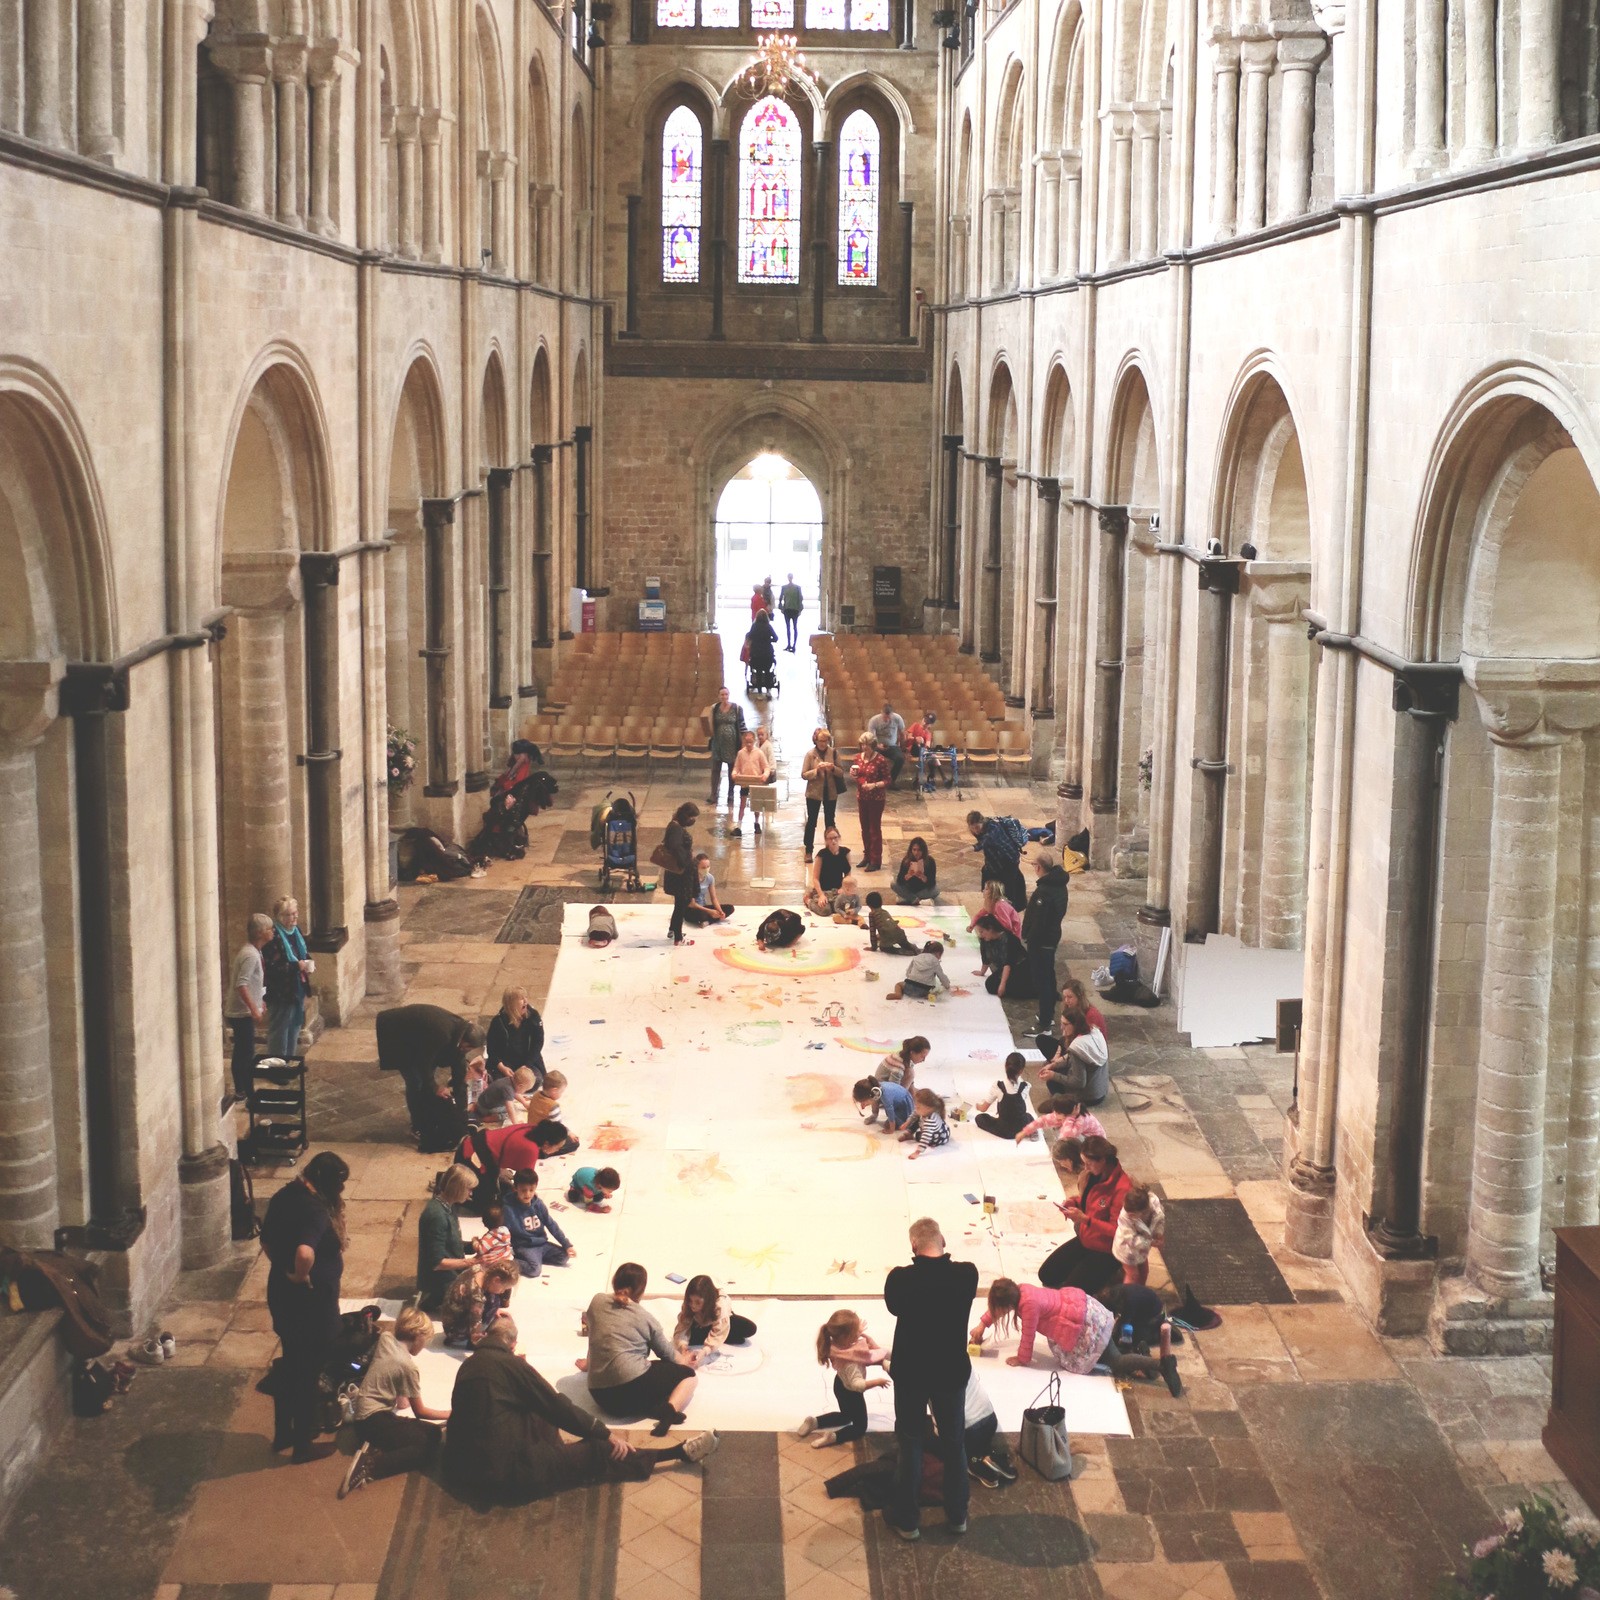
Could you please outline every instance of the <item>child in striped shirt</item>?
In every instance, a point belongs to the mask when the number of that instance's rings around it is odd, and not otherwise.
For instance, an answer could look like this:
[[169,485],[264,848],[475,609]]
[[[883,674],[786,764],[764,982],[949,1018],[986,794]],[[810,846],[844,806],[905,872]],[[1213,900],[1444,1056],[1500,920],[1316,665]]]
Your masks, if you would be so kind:
[[910,1159],[916,1159],[927,1150],[948,1144],[951,1140],[944,1100],[931,1090],[921,1089],[913,1096],[918,1114],[900,1135],[902,1140],[915,1139],[917,1147],[910,1152]]

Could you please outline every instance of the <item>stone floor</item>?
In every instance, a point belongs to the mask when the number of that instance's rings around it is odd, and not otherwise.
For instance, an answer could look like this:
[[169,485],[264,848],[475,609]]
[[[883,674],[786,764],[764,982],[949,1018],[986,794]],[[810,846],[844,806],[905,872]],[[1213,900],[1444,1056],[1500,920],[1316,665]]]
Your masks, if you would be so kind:
[[[1134,1437],[1074,1441],[1086,1464],[1071,1483],[1048,1484],[1030,1473],[1000,1493],[974,1486],[972,1531],[961,1541],[932,1526],[918,1546],[903,1545],[850,1500],[829,1500],[823,1479],[845,1464],[781,1435],[731,1435],[704,1469],[676,1468],[643,1485],[594,1489],[518,1511],[473,1512],[426,1478],[388,1480],[341,1504],[334,1498],[343,1457],[295,1469],[268,1454],[269,1404],[253,1388],[274,1351],[258,1252],[241,1245],[232,1264],[184,1278],[162,1323],[179,1339],[175,1365],[146,1373],[105,1419],[73,1422],[41,1467],[0,1539],[0,1580],[25,1600],[449,1600],[488,1593],[504,1600],[735,1600],[1064,1596],[1071,1600],[1420,1600],[1499,1510],[1535,1488],[1577,1502],[1538,1442],[1550,1385],[1547,1359],[1436,1359],[1421,1340],[1379,1340],[1350,1309],[1337,1271],[1284,1249],[1278,1152],[1292,1083],[1288,1060],[1261,1048],[1195,1051],[1174,1031],[1172,1011],[1109,1010],[1115,1088],[1101,1115],[1129,1170],[1177,1201],[1236,1197],[1292,1293],[1292,1303],[1223,1306],[1223,1325],[1183,1349],[1184,1398],[1142,1386],[1127,1395]],[[684,773],[566,775],[556,809],[533,822],[528,858],[458,885],[402,888],[406,997],[488,1015],[513,981],[541,1004],[556,955],[539,930],[564,899],[596,900],[587,813],[609,787],[634,788],[649,839],[683,798],[704,799],[704,769]],[[348,1295],[402,1295],[413,1286],[415,1222],[437,1161],[408,1149],[399,1085],[377,1072],[370,1010],[322,1038],[312,1056],[312,1134],[351,1159]],[[1051,789],[989,779],[961,796],[894,794],[885,827],[889,857],[914,833],[929,839],[949,898],[976,898],[962,819],[970,804],[1040,822],[1054,810]],[[793,900],[801,878],[799,785],[790,778],[790,799],[761,843],[702,818],[698,830],[726,894],[737,902]],[[1074,879],[1062,968],[1084,978],[1130,930],[1137,887],[1096,875]],[[817,710],[804,657],[779,657],[786,687],[771,712],[780,747],[795,775]],[[496,939],[528,886],[518,924],[523,943]],[[256,1178],[263,1201],[279,1178]],[[1012,1019],[1023,1038],[1030,1006]]]

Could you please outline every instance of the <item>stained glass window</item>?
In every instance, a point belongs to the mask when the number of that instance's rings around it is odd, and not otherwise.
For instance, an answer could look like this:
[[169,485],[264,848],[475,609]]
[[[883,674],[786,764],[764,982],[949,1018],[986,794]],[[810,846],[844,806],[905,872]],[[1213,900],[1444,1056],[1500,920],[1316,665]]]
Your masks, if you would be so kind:
[[666,283],[698,283],[700,274],[700,247],[703,173],[702,158],[702,130],[699,120],[688,106],[678,106],[665,121],[662,139],[662,276]]
[[695,0],[657,0],[656,11],[656,26],[670,28],[693,27],[696,21]]
[[759,29],[787,29],[794,27],[794,0],[752,0],[752,27]]
[[885,31],[890,27],[889,0],[852,0],[851,8],[850,27],[852,31]]
[[701,25],[707,27],[738,27],[740,22],[740,13],[739,0],[701,0]]
[[856,110],[845,121],[839,137],[838,280],[841,285],[874,286],[878,280],[880,163],[880,135],[875,121],[865,110]]
[[798,283],[800,260],[799,232],[801,209],[801,143],[799,123],[793,111],[780,100],[769,96],[757,102],[746,115],[740,131],[739,282]]
[[841,30],[845,28],[846,0],[806,0],[805,24],[808,29],[826,29]]

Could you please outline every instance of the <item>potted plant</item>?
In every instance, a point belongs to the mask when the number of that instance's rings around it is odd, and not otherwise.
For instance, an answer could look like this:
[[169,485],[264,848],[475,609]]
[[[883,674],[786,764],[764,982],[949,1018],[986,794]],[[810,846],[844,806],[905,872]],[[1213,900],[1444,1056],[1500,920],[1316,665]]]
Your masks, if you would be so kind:
[[1545,1497],[1535,1497],[1504,1513],[1499,1530],[1480,1539],[1469,1549],[1467,1570],[1450,1580],[1441,1591],[1446,1600],[1547,1600],[1551,1597],[1570,1597],[1574,1600],[1600,1600],[1600,1523],[1588,1517],[1570,1517]]

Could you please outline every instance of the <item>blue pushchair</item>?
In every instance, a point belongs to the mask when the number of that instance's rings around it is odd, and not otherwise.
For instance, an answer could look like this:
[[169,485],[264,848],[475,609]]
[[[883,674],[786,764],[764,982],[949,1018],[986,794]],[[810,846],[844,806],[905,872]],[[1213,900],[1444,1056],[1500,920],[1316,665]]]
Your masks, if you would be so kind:
[[603,890],[611,890],[613,876],[621,877],[624,888],[635,892],[643,888],[638,873],[638,823],[635,797],[630,793],[609,803],[600,819],[601,849],[600,885]]

